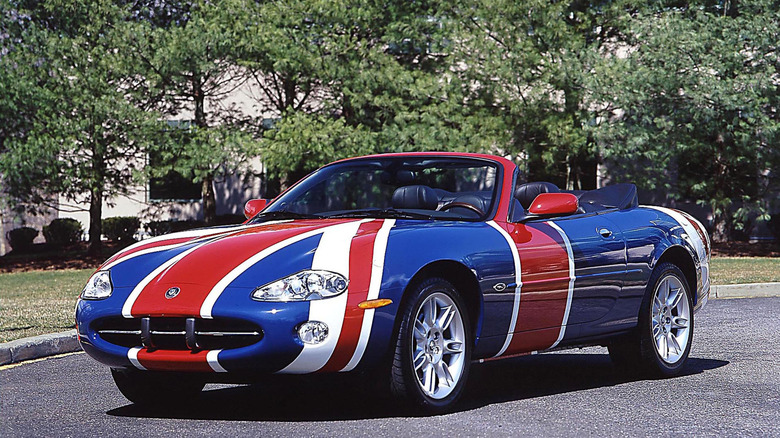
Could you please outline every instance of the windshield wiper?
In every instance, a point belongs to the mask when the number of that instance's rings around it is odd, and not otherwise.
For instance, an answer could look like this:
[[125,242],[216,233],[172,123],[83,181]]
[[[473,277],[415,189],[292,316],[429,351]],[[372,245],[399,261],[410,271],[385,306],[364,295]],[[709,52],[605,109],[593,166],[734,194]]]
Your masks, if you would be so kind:
[[281,211],[275,211],[263,212],[253,217],[250,223],[254,223],[259,220],[268,219],[320,219],[324,217],[314,214],[299,213],[288,211]]
[[391,208],[374,208],[370,209],[362,209],[326,216],[329,218],[339,218],[362,217],[389,218],[414,219],[432,219],[433,217],[427,214],[421,213],[404,211]]

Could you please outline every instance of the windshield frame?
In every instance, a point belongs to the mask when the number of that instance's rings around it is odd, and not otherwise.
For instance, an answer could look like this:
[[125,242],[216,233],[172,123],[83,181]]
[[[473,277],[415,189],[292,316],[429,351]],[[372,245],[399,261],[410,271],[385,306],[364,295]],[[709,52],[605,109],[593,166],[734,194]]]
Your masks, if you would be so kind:
[[[369,162],[380,160],[388,160],[401,161],[411,159],[427,160],[460,161],[486,165],[492,167],[495,171],[494,183],[491,191],[491,204],[485,215],[477,218],[463,217],[432,217],[428,219],[410,219],[404,218],[404,220],[429,220],[452,221],[481,222],[488,221],[495,218],[501,201],[502,188],[504,184],[505,165],[497,159],[493,159],[488,156],[459,155],[423,153],[419,154],[411,153],[409,154],[397,154],[375,155],[346,159],[333,162],[321,167],[302,178],[271,201],[262,212],[247,221],[251,223],[264,213],[279,211],[286,211],[279,207],[284,204],[285,198],[291,195],[301,184],[320,173],[336,166],[353,166],[363,161]],[[323,219],[329,218],[329,214],[318,214]],[[408,211],[417,211],[412,209]]]

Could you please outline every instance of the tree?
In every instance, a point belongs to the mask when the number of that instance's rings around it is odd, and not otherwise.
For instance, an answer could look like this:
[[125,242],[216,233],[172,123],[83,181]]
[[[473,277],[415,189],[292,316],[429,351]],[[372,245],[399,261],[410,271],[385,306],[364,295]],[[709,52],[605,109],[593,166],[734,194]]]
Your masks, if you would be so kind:
[[3,70],[23,84],[23,92],[10,96],[11,108],[19,109],[19,114],[8,119],[17,121],[15,132],[5,135],[0,165],[8,193],[18,203],[34,207],[41,205],[63,208],[52,199],[58,195],[70,202],[78,203],[86,200],[89,204],[89,254],[96,255],[100,252],[102,228],[101,224],[102,206],[105,199],[126,193],[132,183],[135,160],[144,160],[143,151],[148,144],[151,133],[160,129],[155,115],[133,105],[131,98],[138,80],[127,57],[128,28],[124,25],[126,14],[124,9],[104,0],[79,1],[61,0],[46,0],[29,4],[7,4],[12,13],[29,18],[14,47],[2,57]]
[[[241,129],[246,116],[232,107],[223,105],[223,99],[242,85],[246,79],[245,74],[234,62],[235,31],[241,25],[235,21],[241,5],[229,1],[214,3],[203,1],[179,7],[172,3],[162,16],[143,2],[135,2],[133,8],[138,22],[130,43],[139,60],[157,109],[170,117],[192,114],[186,130],[169,130],[166,140],[155,145],[154,152],[163,158],[164,166],[148,168],[152,176],[162,176],[172,169],[201,184],[204,219],[207,224],[215,223],[216,215],[215,180],[234,173],[240,169],[247,170],[249,160],[258,154],[257,144]],[[153,1],[151,7],[160,5]]]
[[[614,160],[619,175],[644,182],[644,186],[658,186],[668,191],[672,199],[689,198],[711,209],[715,240],[728,240],[735,229],[742,229],[750,218],[768,219],[770,194],[778,192],[778,172],[780,168],[780,150],[778,146],[778,49],[780,18],[772,1],[757,0],[737,3],[706,3],[644,11],[633,24],[634,49],[616,70],[610,88],[604,90],[622,111],[616,119],[598,128],[597,133],[605,143],[604,154]],[[665,169],[673,169],[678,178],[670,178]],[[639,163],[632,167],[625,163]]]
[[451,74],[453,60],[448,53],[448,19],[438,11],[446,10],[444,2],[424,2],[288,1],[253,4],[248,10],[246,32],[240,35],[238,61],[251,75],[251,80],[261,91],[257,100],[260,109],[276,118],[272,128],[262,130],[263,159],[272,172],[281,177],[283,186],[293,182],[318,166],[338,158],[371,153],[422,150],[477,150],[490,148],[495,144],[490,119],[483,118],[481,112],[465,106],[462,91],[468,87]]
[[469,101],[502,120],[507,129],[504,146],[505,152],[522,158],[530,179],[551,180],[570,189],[596,188],[595,165],[599,158],[597,143],[586,127],[613,109],[609,102],[596,99],[593,91],[601,85],[593,79],[606,70],[626,37],[625,28],[633,7],[628,1],[591,1],[577,0],[561,2],[527,1],[468,1],[458,2],[455,21],[460,27],[453,42],[455,56],[461,60],[463,67],[459,72],[463,80],[471,89]]

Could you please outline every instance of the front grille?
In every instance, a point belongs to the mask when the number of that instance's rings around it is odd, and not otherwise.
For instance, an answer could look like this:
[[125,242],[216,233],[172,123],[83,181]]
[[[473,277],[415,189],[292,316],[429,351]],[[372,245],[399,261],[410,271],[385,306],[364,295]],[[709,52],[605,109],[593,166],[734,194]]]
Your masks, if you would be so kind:
[[118,317],[98,319],[93,325],[96,332],[107,342],[125,347],[145,347],[150,350],[160,349],[167,350],[206,350],[239,348],[251,345],[262,339],[262,331],[256,324],[242,320],[225,318],[213,319],[162,317],[123,318]]

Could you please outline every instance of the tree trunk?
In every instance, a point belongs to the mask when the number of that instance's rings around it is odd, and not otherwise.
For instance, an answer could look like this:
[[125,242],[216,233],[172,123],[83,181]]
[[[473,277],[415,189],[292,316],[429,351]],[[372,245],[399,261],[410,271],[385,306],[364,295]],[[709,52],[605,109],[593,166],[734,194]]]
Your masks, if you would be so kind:
[[731,240],[731,230],[732,226],[731,221],[731,217],[729,213],[717,213],[715,206],[712,209],[713,218],[712,223],[712,233],[711,237],[713,242],[727,242]]
[[93,141],[91,145],[92,156],[91,159],[93,180],[91,184],[90,197],[90,208],[89,212],[90,216],[89,227],[89,244],[87,254],[90,256],[97,257],[101,255],[102,245],[101,239],[102,231],[102,206],[106,169],[105,154],[106,156],[106,145],[94,140],[96,136],[94,130],[92,133]]
[[206,225],[213,225],[216,221],[216,206],[215,195],[213,185],[213,177],[205,177],[202,183],[202,195],[204,219]]
[[90,216],[89,229],[89,244],[87,254],[90,256],[96,257],[101,255],[102,245],[101,239],[102,231],[102,188],[93,188],[90,194],[90,208],[89,212]]
[[[210,173],[202,179],[202,190],[201,188],[204,222],[208,225],[213,225],[216,221],[216,202],[213,184],[214,174]],[[205,96],[200,76],[195,75],[193,82],[194,110],[194,123],[200,129],[208,129],[208,124],[206,119],[205,106]]]

